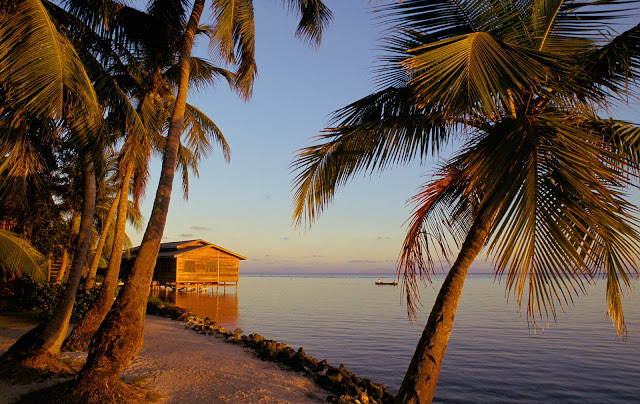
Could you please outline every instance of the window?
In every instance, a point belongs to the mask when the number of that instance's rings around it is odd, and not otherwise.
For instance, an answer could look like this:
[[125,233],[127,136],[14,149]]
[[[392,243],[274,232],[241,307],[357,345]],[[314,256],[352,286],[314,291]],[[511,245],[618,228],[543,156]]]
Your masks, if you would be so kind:
[[186,260],[184,261],[183,270],[185,272],[195,272],[195,260]]
[[217,272],[217,268],[216,261],[211,260],[207,260],[206,262],[205,260],[205,272],[215,273]]

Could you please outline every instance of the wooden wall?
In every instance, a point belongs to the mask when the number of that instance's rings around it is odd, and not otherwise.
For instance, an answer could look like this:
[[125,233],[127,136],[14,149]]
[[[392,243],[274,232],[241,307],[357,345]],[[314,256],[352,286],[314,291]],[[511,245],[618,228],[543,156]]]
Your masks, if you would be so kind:
[[217,282],[231,282],[236,283],[239,279],[239,259],[229,254],[211,247],[212,248],[202,248],[181,254],[176,257],[176,261],[177,273],[175,282],[182,283]]
[[176,270],[175,272],[176,264],[176,258],[158,258],[156,264],[154,271],[154,275],[153,279],[154,281],[174,283],[176,282]]

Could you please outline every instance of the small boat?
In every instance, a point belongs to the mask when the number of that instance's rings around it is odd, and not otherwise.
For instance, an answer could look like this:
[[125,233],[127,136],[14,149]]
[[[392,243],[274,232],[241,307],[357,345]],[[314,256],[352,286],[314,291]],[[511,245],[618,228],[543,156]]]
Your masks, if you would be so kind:
[[377,285],[397,285],[398,283],[398,281],[386,282],[384,282],[379,279],[374,283]]

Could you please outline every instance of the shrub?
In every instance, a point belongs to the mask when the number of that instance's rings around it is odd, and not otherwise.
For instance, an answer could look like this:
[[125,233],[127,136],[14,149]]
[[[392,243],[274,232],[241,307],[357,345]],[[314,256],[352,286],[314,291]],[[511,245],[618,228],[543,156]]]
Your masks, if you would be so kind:
[[[44,320],[49,319],[53,313],[53,311],[59,302],[67,284],[57,284],[46,282],[40,282],[28,281],[23,284],[19,293],[19,302],[24,308],[31,309],[36,309],[41,311],[40,317]],[[71,322],[74,323],[80,320],[87,312],[98,295],[100,288],[96,287],[91,291],[78,290],[75,302],[71,317]]]

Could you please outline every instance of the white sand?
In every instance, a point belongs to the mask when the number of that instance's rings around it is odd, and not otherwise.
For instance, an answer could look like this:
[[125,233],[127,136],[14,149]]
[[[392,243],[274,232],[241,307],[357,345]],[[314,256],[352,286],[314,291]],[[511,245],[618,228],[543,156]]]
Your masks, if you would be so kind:
[[[187,328],[180,322],[155,316],[147,316],[144,345],[139,356],[125,371],[124,378],[128,380],[146,377],[149,386],[162,394],[163,398],[159,403],[193,403],[197,402],[218,403],[323,403],[328,395],[303,374],[281,369],[276,363],[260,361],[248,348],[227,343],[216,337],[199,334]],[[20,395],[60,380],[52,380],[35,385],[12,385],[0,384],[0,404],[11,403]],[[0,355],[27,329],[20,329],[15,323],[7,324],[7,317],[0,317]]]

